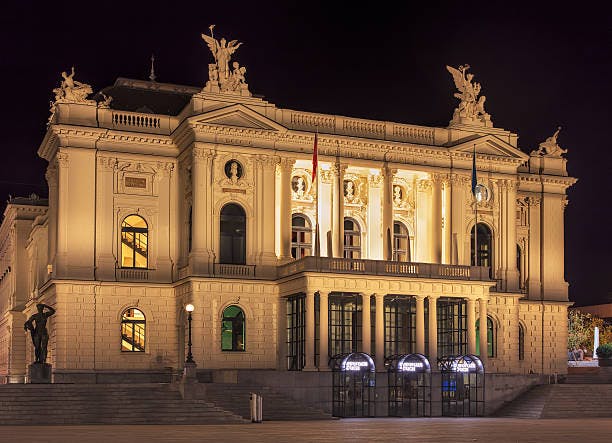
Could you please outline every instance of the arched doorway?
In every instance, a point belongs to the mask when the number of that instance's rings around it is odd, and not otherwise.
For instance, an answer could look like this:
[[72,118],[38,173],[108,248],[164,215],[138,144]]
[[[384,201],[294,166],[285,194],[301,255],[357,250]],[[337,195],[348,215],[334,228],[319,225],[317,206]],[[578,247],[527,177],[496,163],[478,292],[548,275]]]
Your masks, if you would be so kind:
[[340,354],[331,358],[331,366],[333,373],[332,415],[339,417],[375,417],[375,386],[376,382],[375,365],[371,357],[365,353],[357,352],[346,354]]
[[471,266],[480,266],[492,268],[492,234],[490,229],[485,223],[477,223],[477,254],[475,254],[474,246],[475,238],[475,232],[474,227],[472,227],[471,234],[470,248],[471,252]]

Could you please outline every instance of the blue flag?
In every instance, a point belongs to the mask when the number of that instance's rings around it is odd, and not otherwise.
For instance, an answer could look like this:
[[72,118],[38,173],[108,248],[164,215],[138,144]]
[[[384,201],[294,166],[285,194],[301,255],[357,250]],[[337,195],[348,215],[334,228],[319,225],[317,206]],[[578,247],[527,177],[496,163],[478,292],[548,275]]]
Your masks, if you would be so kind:
[[475,146],[474,144],[473,157],[472,173],[471,186],[471,191],[474,196],[476,196],[477,179],[476,166],[476,155]]

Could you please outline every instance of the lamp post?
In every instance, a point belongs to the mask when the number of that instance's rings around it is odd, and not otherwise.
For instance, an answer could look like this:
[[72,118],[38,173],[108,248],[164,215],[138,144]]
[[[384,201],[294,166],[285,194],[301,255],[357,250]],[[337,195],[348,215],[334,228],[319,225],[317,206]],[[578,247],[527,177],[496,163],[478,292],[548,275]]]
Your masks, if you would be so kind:
[[188,353],[186,359],[186,363],[195,363],[193,359],[192,350],[192,331],[191,327],[192,319],[192,313],[194,309],[194,305],[190,304],[185,305],[185,309],[188,313]]
[[188,351],[185,363],[183,378],[183,382],[192,383],[197,383],[196,364],[193,358],[192,351],[192,335],[191,331],[192,313],[194,310],[194,304],[186,304],[185,309],[188,314]]

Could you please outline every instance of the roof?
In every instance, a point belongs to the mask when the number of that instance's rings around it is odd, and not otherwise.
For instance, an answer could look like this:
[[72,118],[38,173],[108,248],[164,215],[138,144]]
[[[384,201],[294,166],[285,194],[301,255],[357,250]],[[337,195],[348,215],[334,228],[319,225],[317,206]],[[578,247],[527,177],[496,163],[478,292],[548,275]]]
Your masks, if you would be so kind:
[[191,100],[191,96],[201,90],[200,88],[147,81],[118,78],[114,85],[107,87],[96,93],[93,99],[97,101],[105,100],[103,95],[113,97],[110,105],[111,109],[135,112],[158,114],[175,116],[179,114]]

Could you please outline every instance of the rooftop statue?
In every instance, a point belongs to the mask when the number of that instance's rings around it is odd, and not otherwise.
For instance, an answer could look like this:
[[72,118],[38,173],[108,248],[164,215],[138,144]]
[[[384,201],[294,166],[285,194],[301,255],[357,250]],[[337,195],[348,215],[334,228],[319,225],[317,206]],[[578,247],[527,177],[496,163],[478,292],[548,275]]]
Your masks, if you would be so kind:
[[544,142],[540,143],[538,150],[533,150],[530,155],[535,156],[541,156],[555,158],[561,158],[562,154],[567,153],[567,149],[564,149],[559,146],[557,140],[559,133],[562,128],[559,126],[552,136],[548,137]]
[[245,76],[246,68],[241,66],[236,62],[232,63],[233,70],[230,69],[230,65],[231,57],[242,44],[236,40],[232,40],[228,42],[224,37],[219,40],[215,39],[213,31],[215,25],[209,26],[210,32],[210,36],[202,34],[202,38],[207,44],[214,57],[215,63],[209,64],[209,79],[206,85],[205,90],[209,92],[229,92],[249,96],[248,86],[245,81]]
[[460,100],[458,107],[454,111],[452,123],[476,123],[488,126],[492,126],[490,115],[484,111],[484,105],[486,98],[484,95],[478,97],[481,90],[481,85],[477,82],[473,82],[474,75],[466,72],[470,69],[470,65],[461,65],[458,69],[446,65],[447,69],[452,76],[456,87],[460,92],[453,95]]
[[65,71],[61,73],[63,80],[62,80],[59,88],[52,89],[55,95],[55,101],[80,102],[85,102],[88,95],[92,94],[92,89],[90,85],[74,80],[75,71],[74,66],[71,69],[71,73],[69,76]]

